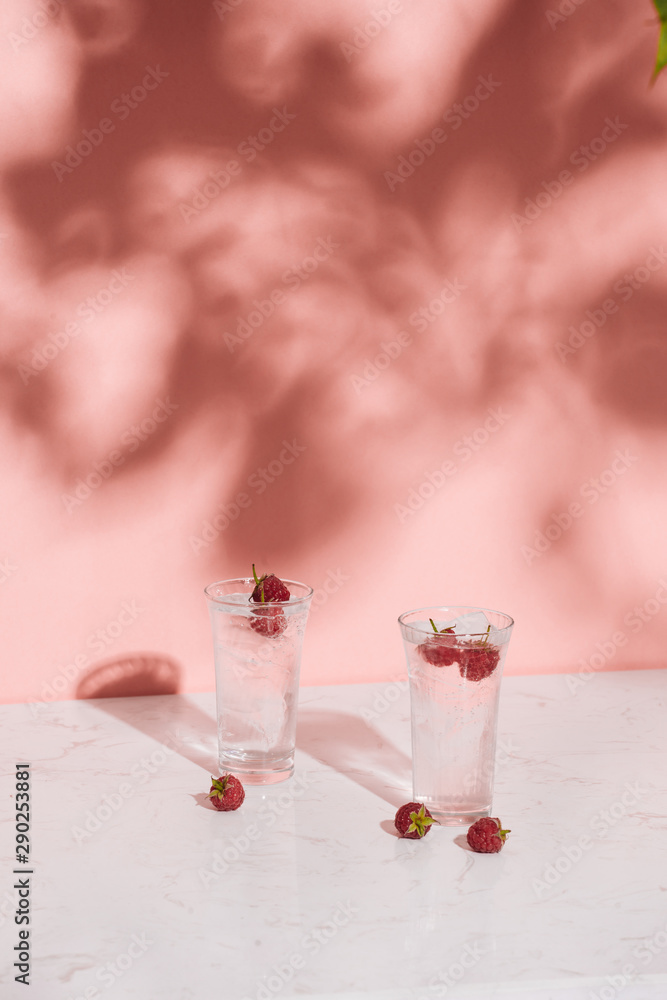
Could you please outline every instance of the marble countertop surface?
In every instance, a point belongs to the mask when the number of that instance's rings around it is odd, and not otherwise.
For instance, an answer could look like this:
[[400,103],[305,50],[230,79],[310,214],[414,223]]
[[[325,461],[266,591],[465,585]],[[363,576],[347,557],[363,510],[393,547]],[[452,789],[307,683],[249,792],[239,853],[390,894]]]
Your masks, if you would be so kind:
[[[248,787],[244,805],[235,813],[217,813],[205,803],[215,760],[214,694],[0,706],[0,743],[4,763],[1,791],[0,996],[44,1000],[270,1000],[277,998],[369,1000],[667,1000],[667,670],[594,674],[587,680],[565,675],[505,678],[502,690],[494,813],[513,831],[501,855],[470,853],[461,830],[437,827],[422,841],[400,840],[392,829],[395,808],[411,798],[409,706],[407,682],[301,689],[296,775],[275,787]],[[14,764],[31,764],[30,988],[14,981],[18,889],[15,858]]]

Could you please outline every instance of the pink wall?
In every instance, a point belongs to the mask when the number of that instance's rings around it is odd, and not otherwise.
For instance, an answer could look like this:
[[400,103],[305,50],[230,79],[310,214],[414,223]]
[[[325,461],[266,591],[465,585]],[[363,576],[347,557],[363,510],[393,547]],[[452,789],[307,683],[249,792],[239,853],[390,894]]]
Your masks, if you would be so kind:
[[0,442],[4,457],[0,575],[5,701],[68,698],[110,688],[95,672],[99,664],[130,657],[121,691],[212,689],[212,655],[202,589],[210,580],[249,573],[250,563],[319,588],[303,658],[305,684],[392,679],[404,670],[396,616],[423,603],[472,603],[511,612],[518,621],[506,669],[524,673],[576,670],[592,658],[595,669],[662,667],[667,636],[667,537],[664,529],[667,356],[664,329],[667,276],[665,172],[667,77],[648,87],[657,39],[650,1],[465,0],[217,0],[5,0],[1,7],[0,300],[2,335]]

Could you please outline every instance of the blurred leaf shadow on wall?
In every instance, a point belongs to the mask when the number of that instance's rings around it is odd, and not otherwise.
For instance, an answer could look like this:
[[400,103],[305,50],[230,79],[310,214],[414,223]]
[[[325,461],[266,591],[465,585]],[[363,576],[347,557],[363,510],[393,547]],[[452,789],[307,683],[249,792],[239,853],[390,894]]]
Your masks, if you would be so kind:
[[[23,163],[8,179],[16,214],[36,244],[33,257],[48,302],[72,276],[135,264],[145,290],[148,261],[157,275],[153,300],[135,302],[138,320],[123,337],[121,320],[91,346],[82,366],[75,367],[76,346],[24,387],[15,378],[16,353],[6,361],[7,399],[20,426],[41,438],[55,473],[66,481],[90,471],[92,459],[118,443],[160,390],[179,402],[177,416],[123,451],[113,482],[131,495],[133,474],[170,455],[180,436],[196,430],[197,467],[218,469],[210,515],[244,495],[252,501],[208,552],[244,566],[251,545],[268,560],[302,552],[342,530],[384,484],[366,470],[383,462],[387,438],[399,444],[418,428],[432,442],[452,440],[469,413],[548,377],[565,399],[572,390],[553,351],[543,317],[559,332],[596,302],[597,289],[617,265],[602,261],[577,276],[550,274],[543,294],[533,289],[552,267],[550,234],[531,225],[518,234],[508,221],[566,166],[579,178],[570,158],[605,126],[601,108],[621,117],[632,107],[632,128],[586,167],[586,178],[664,138],[665,126],[655,110],[638,106],[635,60],[619,61],[625,22],[582,7],[563,28],[553,32],[532,0],[498,2],[488,27],[434,89],[428,73],[449,54],[444,31],[440,57],[424,50],[421,102],[434,101],[431,119],[415,128],[393,111],[400,95],[402,62],[346,60],[339,45],[357,27],[340,6],[327,26],[297,3],[275,5],[246,0],[222,19],[207,0],[124,2],[99,7],[72,2],[72,18],[84,53],[74,125],[62,149],[107,117],[115,128],[58,182],[51,162]],[[454,324],[437,323],[395,364],[372,393],[354,393],[349,382],[454,270],[475,276],[475,305]],[[620,375],[633,337],[614,333],[611,360],[570,369],[588,394],[637,424],[664,422],[664,409],[652,389],[649,415],[643,384],[656,384],[655,363],[667,374],[667,356],[654,347],[632,370],[632,392]],[[462,118],[441,148],[392,191],[384,176],[451,112],[452,95],[474,95],[479,79],[498,79],[499,91]],[[566,255],[587,259],[586,248],[601,228],[593,212],[590,227],[565,233]],[[143,312],[174,295],[173,330],[166,320],[148,337]],[[663,343],[664,292],[655,289],[647,321]],[[19,353],[23,360],[46,336],[47,321],[25,330]],[[129,372],[156,375],[149,388],[128,386]],[[633,330],[630,310],[618,318],[615,329]],[[153,90],[142,88],[148,67],[160,78]],[[634,40],[634,51],[654,44],[648,35]],[[286,441],[302,451],[284,462]],[[583,47],[595,38],[595,60]],[[84,410],[93,385],[94,407]]]

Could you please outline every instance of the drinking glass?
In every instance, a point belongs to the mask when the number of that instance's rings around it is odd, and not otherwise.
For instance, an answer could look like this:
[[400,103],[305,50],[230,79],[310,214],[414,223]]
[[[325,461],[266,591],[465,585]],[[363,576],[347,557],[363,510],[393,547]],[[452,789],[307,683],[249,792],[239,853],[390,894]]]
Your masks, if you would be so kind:
[[491,610],[466,606],[438,606],[414,610],[401,615],[399,620],[407,661],[410,686],[414,800],[423,803],[443,825],[469,825],[477,819],[491,814],[496,749],[498,709],[502,671],[514,622],[509,615]]
[[269,784],[284,780],[293,773],[300,664],[304,633],[313,591],[305,584],[288,580],[283,581],[291,593],[289,601],[262,604],[250,601],[250,597],[256,585],[252,578],[226,580],[210,584],[205,590],[213,635],[216,683],[216,708],[220,773],[232,772],[251,784]]

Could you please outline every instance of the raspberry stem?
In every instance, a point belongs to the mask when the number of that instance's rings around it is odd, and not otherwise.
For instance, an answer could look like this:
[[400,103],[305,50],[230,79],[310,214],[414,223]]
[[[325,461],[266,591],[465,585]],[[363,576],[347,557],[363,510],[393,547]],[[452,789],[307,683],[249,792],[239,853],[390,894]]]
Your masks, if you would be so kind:
[[252,564],[252,568],[254,580],[257,586],[261,586],[261,603],[265,603],[264,588],[261,584],[266,577],[258,578],[256,571],[255,564]]
[[424,836],[427,828],[434,823],[439,825],[439,821],[430,816],[427,816],[425,806],[422,804],[419,811],[410,812],[410,823],[407,832],[418,832],[420,838]]

